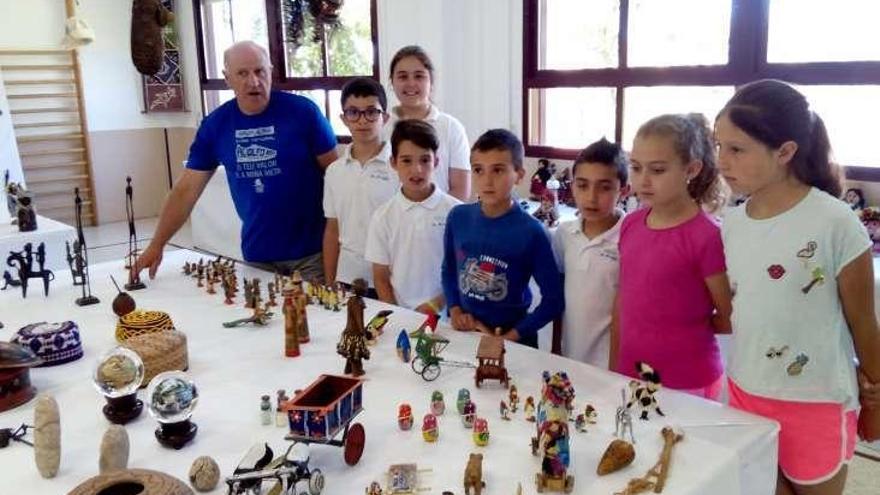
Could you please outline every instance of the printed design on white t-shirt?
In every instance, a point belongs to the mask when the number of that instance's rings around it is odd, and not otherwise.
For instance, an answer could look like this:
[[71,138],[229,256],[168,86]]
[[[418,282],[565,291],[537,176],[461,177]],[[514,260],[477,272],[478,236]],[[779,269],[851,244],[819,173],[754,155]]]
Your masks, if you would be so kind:
[[[265,186],[265,178],[278,175],[282,173],[277,161],[278,152],[276,148],[275,126],[265,126],[256,128],[244,129],[236,129],[235,134],[235,152],[236,156],[235,175],[236,179],[253,179],[255,191],[260,194]],[[257,179],[262,179],[258,186]]]
[[467,258],[459,274],[459,287],[463,295],[479,300],[502,301],[508,296],[508,281],[506,273],[508,263],[488,255],[482,255],[477,258],[471,257]]
[[809,274],[809,282],[800,289],[806,296],[814,287],[824,285],[825,279],[825,272],[824,268],[813,261],[818,246],[818,242],[810,240],[805,247],[797,252],[797,258],[801,260],[803,267]]

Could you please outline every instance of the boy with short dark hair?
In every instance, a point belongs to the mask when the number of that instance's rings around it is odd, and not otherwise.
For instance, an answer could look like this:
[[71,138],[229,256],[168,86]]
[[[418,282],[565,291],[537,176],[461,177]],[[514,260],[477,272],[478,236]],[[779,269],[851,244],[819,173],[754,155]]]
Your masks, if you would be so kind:
[[365,258],[372,263],[375,286],[380,300],[428,314],[439,314],[445,305],[440,276],[440,271],[443,258],[443,235],[449,211],[461,202],[444,192],[433,183],[433,173],[438,164],[438,140],[436,132],[429,123],[419,120],[402,120],[397,123],[391,136],[391,164],[397,173],[401,186],[396,194],[376,211],[370,224]]
[[[521,209],[512,197],[514,187],[523,179],[523,146],[516,136],[504,129],[492,129],[480,136],[471,149],[472,180],[479,199],[479,203],[456,206],[449,214],[444,239],[443,285],[454,329],[465,331],[476,330],[495,334],[537,348],[537,331],[562,313],[564,306],[561,279],[547,234],[540,222]],[[540,290],[542,300],[532,313],[527,312],[533,299],[528,284],[533,276]]]
[[383,126],[388,120],[386,95],[382,85],[370,78],[356,77],[343,85],[341,98],[342,112],[341,119],[351,132],[352,142],[337,160],[328,167],[325,177],[323,207],[327,221],[323,239],[323,258],[326,283],[342,282],[350,285],[356,278],[363,278],[373,287],[372,265],[364,258],[369,222],[376,209],[392,197],[399,187],[398,179],[390,165],[391,148],[383,139]]

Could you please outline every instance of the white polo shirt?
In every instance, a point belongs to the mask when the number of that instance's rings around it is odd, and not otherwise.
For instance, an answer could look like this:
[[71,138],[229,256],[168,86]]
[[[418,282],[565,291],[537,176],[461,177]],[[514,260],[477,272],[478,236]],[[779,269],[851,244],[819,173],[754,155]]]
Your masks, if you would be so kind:
[[461,202],[435,187],[434,192],[422,202],[409,201],[399,190],[393,198],[376,211],[371,221],[365,257],[370,262],[390,266],[391,282],[398,305],[412,309],[442,293],[441,276],[441,267],[444,253],[443,238],[448,212]]
[[372,273],[371,264],[364,259],[366,241],[370,219],[379,206],[389,200],[400,187],[398,176],[390,165],[390,143],[386,141],[379,153],[363,164],[351,157],[351,145],[347,146],[342,155],[327,168],[325,175],[323,205],[325,218],[334,218],[338,221],[340,250],[337,268],[337,281],[350,283],[357,278],[364,278],[372,287]]
[[731,357],[728,368],[729,377],[749,394],[791,401],[840,403],[851,409],[858,408],[858,390],[855,373],[853,341],[840,299],[837,278],[844,267],[872,247],[864,225],[846,203],[812,187],[808,194],[796,205],[787,211],[768,219],[752,219],[746,213],[746,204],[729,211],[721,227],[730,283],[734,294],[732,320],[733,332]]
[[[424,121],[433,126],[437,134],[439,144],[437,154],[439,163],[433,174],[434,183],[440,187],[443,192],[449,192],[449,169],[453,168],[470,171],[470,147],[464,126],[454,117],[441,111],[436,106],[432,105]],[[398,107],[394,107],[390,113],[391,117],[385,127],[386,140],[390,140],[395,125],[400,119],[398,112]]]
[[562,351],[564,356],[607,370],[609,354],[611,321],[614,300],[619,284],[619,254],[618,245],[620,229],[624,215],[623,210],[616,210],[620,218],[612,228],[592,239],[588,238],[582,231],[582,222],[580,218],[563,223],[553,232],[552,243],[559,267],[564,274],[564,290],[566,306],[563,316]]

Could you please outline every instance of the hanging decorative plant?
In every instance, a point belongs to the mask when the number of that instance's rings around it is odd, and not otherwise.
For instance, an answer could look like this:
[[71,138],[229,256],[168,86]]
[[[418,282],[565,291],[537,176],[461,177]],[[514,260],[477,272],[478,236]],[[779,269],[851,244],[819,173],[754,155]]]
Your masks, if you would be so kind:
[[344,0],[282,0],[282,13],[287,37],[286,42],[291,44],[296,48],[302,45],[308,25],[313,26],[311,35],[314,42],[320,42],[323,32],[332,36],[333,31],[340,26],[340,11],[344,4]]

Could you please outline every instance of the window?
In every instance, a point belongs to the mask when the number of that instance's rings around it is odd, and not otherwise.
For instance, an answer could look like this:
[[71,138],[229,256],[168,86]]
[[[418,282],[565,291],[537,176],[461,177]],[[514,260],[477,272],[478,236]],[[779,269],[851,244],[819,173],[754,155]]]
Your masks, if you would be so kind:
[[201,83],[205,113],[235,97],[223,80],[223,52],[235,42],[251,39],[267,47],[273,66],[273,88],[294,92],[309,98],[322,108],[338,136],[348,136],[348,130],[339,119],[340,107],[340,91],[345,82],[353,76],[379,77],[376,23],[376,0],[345,0],[337,12],[321,11],[324,2],[318,0],[193,0],[195,12]]
[[880,178],[880,156],[871,144],[880,107],[880,31],[873,25],[880,16],[880,2],[803,0],[524,0],[524,57],[523,98],[524,137],[527,155],[572,158],[585,145],[605,135],[629,148],[639,124],[661,113],[703,112],[711,121],[738,85],[765,77],[789,81],[805,94],[828,127],[837,160],[849,168],[847,175]]

